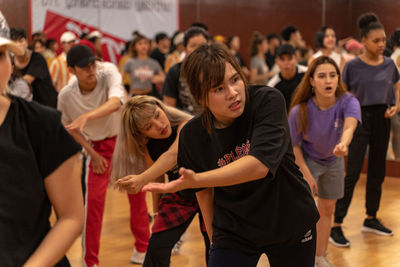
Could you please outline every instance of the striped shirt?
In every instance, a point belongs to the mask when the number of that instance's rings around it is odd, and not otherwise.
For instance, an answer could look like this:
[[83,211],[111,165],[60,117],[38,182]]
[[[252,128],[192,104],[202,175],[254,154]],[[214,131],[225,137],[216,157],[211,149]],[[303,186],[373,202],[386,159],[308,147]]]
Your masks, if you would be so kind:
[[57,57],[53,60],[51,64],[49,69],[52,80],[54,86],[58,92],[67,85],[70,78],[72,74],[70,74],[68,68],[66,58],[66,54],[63,52]]

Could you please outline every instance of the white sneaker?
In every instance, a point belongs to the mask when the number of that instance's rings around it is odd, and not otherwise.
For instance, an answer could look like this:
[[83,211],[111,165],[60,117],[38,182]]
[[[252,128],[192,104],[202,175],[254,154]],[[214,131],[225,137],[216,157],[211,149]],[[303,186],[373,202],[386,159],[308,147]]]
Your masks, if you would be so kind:
[[331,263],[330,263],[328,259],[324,256],[316,256],[315,259],[315,267],[336,267]]
[[146,253],[147,252],[138,252],[135,247],[133,250],[133,252],[130,259],[131,263],[136,264],[140,264],[141,266],[144,262],[145,257]]

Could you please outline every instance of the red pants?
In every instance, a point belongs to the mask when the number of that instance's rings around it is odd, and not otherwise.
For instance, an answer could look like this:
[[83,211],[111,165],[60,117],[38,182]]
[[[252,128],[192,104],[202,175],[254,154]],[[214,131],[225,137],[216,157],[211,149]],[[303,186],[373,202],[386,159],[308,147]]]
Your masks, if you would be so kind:
[[[101,229],[105,203],[106,191],[109,184],[109,176],[111,172],[111,166],[112,156],[115,145],[115,137],[92,142],[94,150],[107,160],[108,166],[103,174],[94,174],[90,157],[87,159],[87,170],[85,179],[86,187],[85,223],[82,243],[83,249],[84,265],[89,267],[99,263],[98,257],[100,242]],[[129,195],[130,209],[131,216],[130,223],[131,230],[136,240],[135,244],[136,248],[139,252],[146,252],[150,234],[147,207],[145,200],[145,192],[134,195]]]

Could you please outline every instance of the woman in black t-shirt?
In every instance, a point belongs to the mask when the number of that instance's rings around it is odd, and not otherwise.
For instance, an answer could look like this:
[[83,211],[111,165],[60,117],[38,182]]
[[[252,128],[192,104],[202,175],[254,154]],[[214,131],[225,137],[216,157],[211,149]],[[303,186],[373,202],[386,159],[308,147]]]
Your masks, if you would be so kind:
[[[117,139],[113,160],[113,169],[112,178],[121,178],[114,183],[120,190],[124,190],[131,194],[136,194],[141,190],[143,185],[158,179],[164,182],[164,173],[168,175],[169,181],[179,177],[177,163],[178,138],[181,129],[191,116],[177,109],[165,105],[156,98],[149,96],[134,96],[123,106],[121,129]],[[169,265],[172,248],[186,230],[195,214],[200,211],[194,196],[173,193],[153,198],[154,208],[158,212],[152,230],[152,234],[143,264],[138,257],[132,257],[131,262],[141,263],[145,266],[160,267]],[[204,228],[204,236],[206,248],[206,257],[210,245]]]
[[262,252],[267,254],[271,266],[314,266],[315,246],[315,225],[319,216],[309,188],[295,163],[290,138],[283,96],[275,89],[267,87],[248,87],[239,65],[229,51],[219,44],[202,45],[190,55],[182,64],[182,74],[186,78],[194,99],[205,108],[203,113],[186,124],[180,133],[178,159],[180,178],[167,184],[151,184],[144,186],[143,190],[159,192],[171,192],[188,188],[201,188],[196,194],[206,225],[207,231],[213,243],[210,253],[209,267],[256,266]]
[[[7,83],[11,75],[12,69],[10,52],[20,56],[24,50],[17,44],[10,41],[7,35],[8,27],[0,11],[0,163],[0,263],[1,267],[22,266],[70,266],[64,255],[82,230],[84,213],[82,194],[79,181],[80,171],[80,162],[76,155],[81,150],[79,146],[62,126],[59,112],[55,110],[8,95]],[[57,215],[56,222],[52,228],[49,221],[51,212],[51,206]]]

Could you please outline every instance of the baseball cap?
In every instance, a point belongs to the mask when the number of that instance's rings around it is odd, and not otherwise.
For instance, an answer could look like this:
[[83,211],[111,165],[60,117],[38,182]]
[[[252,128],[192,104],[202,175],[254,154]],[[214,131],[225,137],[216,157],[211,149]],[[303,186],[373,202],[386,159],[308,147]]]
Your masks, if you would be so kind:
[[283,44],[278,47],[276,52],[276,56],[278,56],[278,57],[284,54],[291,55],[295,55],[295,50],[292,45],[288,44]]
[[173,43],[176,47],[179,44],[183,43],[184,38],[184,34],[185,33],[181,32],[179,33],[175,36],[173,40]]
[[7,22],[0,10],[0,46],[5,46],[8,50],[16,55],[23,55],[25,51],[22,45],[14,42],[10,40],[10,30]]
[[67,54],[67,65],[71,67],[77,66],[81,68],[85,67],[90,63],[98,59],[99,58],[95,57],[91,49],[88,47],[84,45],[79,45],[79,44],[72,47]]
[[61,36],[60,39],[61,44],[62,43],[65,42],[67,43],[73,41],[77,40],[76,39],[76,38],[75,34],[69,31],[64,32]]
[[96,30],[91,32],[87,35],[87,39],[90,39],[95,37],[98,38],[102,38],[102,34],[98,31]]

